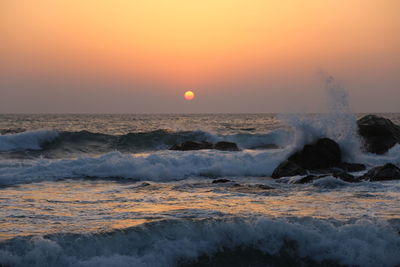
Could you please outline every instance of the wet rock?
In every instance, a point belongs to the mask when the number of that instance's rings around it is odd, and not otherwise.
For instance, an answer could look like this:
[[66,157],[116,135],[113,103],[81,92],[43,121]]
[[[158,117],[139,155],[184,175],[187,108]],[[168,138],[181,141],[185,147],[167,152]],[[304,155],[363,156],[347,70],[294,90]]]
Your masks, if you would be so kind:
[[207,142],[202,142],[188,141],[181,144],[175,145],[170,148],[170,150],[188,151],[192,150],[211,149],[213,148],[213,145],[211,143]]
[[170,147],[170,150],[188,151],[193,150],[209,149],[213,149],[225,151],[239,151],[238,147],[235,143],[222,141],[215,144],[213,144],[209,142],[204,142],[188,141],[181,144],[173,145],[175,146]]
[[231,189],[236,192],[241,193],[253,194],[257,193],[261,193],[265,191],[266,190],[270,190],[275,189],[275,188],[262,184],[246,185],[234,184],[232,188]]
[[267,185],[261,184],[256,184],[255,187],[256,187],[263,190],[270,190],[275,188],[272,187]]
[[274,170],[274,171],[271,177],[276,179],[277,178],[286,177],[290,176],[303,175],[307,174],[307,171],[303,168],[299,166],[299,165],[288,160],[287,160],[283,162]]
[[308,175],[306,176],[301,178],[295,181],[294,184],[303,184],[310,183],[316,180],[327,176],[325,175],[318,176],[316,175]]
[[315,175],[311,174],[301,178],[295,181],[294,184],[303,184],[310,183],[321,178],[332,176],[338,179],[342,180],[346,182],[353,183],[360,182],[360,179],[352,175],[345,172],[337,172],[335,173],[319,175]]
[[360,179],[348,173],[344,172],[336,172],[338,173],[333,173],[332,176],[336,178],[340,179],[346,182],[353,183],[361,182]]
[[239,151],[239,149],[237,145],[235,143],[231,142],[222,141],[220,142],[216,142],[218,143],[214,144],[213,148],[218,150],[227,151]]
[[347,172],[356,172],[363,171],[367,168],[366,167],[364,164],[354,163],[350,163],[342,162],[344,163],[340,163],[337,167]]
[[384,154],[392,147],[397,143],[400,143],[400,127],[388,119],[374,115],[367,115],[357,121],[359,135],[363,138],[365,150],[368,152],[379,154]]
[[233,182],[233,181],[226,179],[215,179],[217,180],[213,180],[212,183],[215,184],[220,183],[224,183]]
[[301,167],[305,169],[323,169],[332,167],[337,166],[341,163],[341,151],[339,145],[334,141],[328,138],[320,138],[316,143],[310,144],[305,145],[302,150],[295,153],[288,158],[289,161],[295,163]]
[[[343,180],[347,179],[349,181],[356,181],[357,179],[352,179],[347,172],[356,172],[365,170],[365,165],[356,163],[347,163],[341,161],[341,151],[339,145],[333,140],[326,138],[321,138],[314,143],[305,145],[303,149],[293,154],[285,161],[280,164],[274,171],[271,178],[277,178],[291,176],[311,174],[315,176],[322,175],[332,175],[343,176]],[[305,181],[312,178],[309,176]]]
[[389,163],[382,166],[376,167],[370,170],[364,175],[360,178],[362,179],[372,181],[394,180],[400,180],[400,168],[399,168],[393,164]]

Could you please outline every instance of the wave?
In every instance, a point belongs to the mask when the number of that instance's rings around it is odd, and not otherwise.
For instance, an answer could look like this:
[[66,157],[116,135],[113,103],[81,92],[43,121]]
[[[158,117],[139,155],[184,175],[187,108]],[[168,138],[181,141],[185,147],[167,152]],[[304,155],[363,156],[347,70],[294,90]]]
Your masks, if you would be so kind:
[[[42,158],[27,160],[6,160],[0,161],[0,185],[11,185],[25,183],[45,181],[53,181],[65,178],[73,178],[128,179],[132,180],[169,181],[200,177],[212,178],[223,177],[270,177],[276,167],[292,153],[292,146],[283,149],[263,150],[259,151],[253,150],[248,150],[237,152],[224,152],[212,150],[202,151],[163,151],[140,154],[128,154],[115,151],[98,156],[83,156],[73,159],[50,159]],[[396,146],[391,150],[389,155],[382,156],[374,155],[367,155],[363,163],[383,164],[389,162],[400,164],[400,146]]]
[[179,180],[191,177],[249,176],[270,176],[275,167],[282,161],[287,154],[284,150],[272,150],[268,152],[231,152],[209,151],[192,151],[188,152],[174,151],[168,151],[138,156],[116,152],[111,152],[98,157],[81,157],[77,159],[64,159],[60,160],[48,159],[41,159],[21,161],[5,161],[0,164],[0,185],[9,185],[29,182],[50,181],[65,178],[120,178],[138,180],[166,181]]
[[[70,154],[92,153],[96,154],[109,152],[114,150],[122,152],[137,152],[161,150],[167,149],[172,146],[178,144],[188,141],[196,141],[200,142],[205,141],[211,142],[226,141],[235,142],[242,148],[247,149],[268,148],[281,147],[287,145],[291,137],[290,131],[279,130],[264,134],[249,134],[217,135],[202,131],[184,131],[174,132],[166,130],[159,130],[147,132],[130,133],[123,135],[111,135],[86,131],[72,132],[43,131],[31,131],[13,134],[0,135],[0,152],[10,152],[37,151],[36,155],[42,155],[51,157],[64,156]],[[33,152],[29,155],[35,155]]]
[[0,135],[0,152],[16,151],[33,150],[38,150],[42,149],[42,145],[47,142],[50,142],[54,140],[59,136],[56,131],[46,130],[39,130],[35,131],[30,131],[11,134]]
[[132,228],[97,234],[54,234],[45,236],[19,237],[0,243],[0,266],[32,266],[159,266],[232,266],[232,262],[236,266],[329,266],[395,266],[400,264],[400,244],[399,225],[394,222],[363,220],[351,220],[343,222],[332,220],[323,220],[308,218],[286,218],[274,219],[262,217],[249,219],[237,218],[221,220],[210,219],[204,220],[169,220],[149,223]]

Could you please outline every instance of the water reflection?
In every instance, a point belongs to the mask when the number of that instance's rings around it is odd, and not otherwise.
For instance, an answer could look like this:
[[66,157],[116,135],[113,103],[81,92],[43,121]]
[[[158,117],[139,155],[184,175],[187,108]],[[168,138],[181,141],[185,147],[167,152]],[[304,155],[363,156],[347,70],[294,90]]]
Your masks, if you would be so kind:
[[238,216],[288,216],[345,219],[365,216],[385,219],[398,218],[400,213],[400,190],[395,186],[393,191],[387,191],[391,184],[379,188],[375,186],[370,192],[366,192],[368,185],[349,186],[327,191],[317,190],[312,186],[279,184],[267,178],[244,179],[222,184],[212,184],[210,180],[188,180],[172,183],[124,183],[113,181],[64,180],[64,181],[29,184],[1,189],[0,214],[0,238],[4,239],[20,235],[43,234],[63,232],[83,233],[105,231],[129,227],[152,221],[179,218],[218,218]]

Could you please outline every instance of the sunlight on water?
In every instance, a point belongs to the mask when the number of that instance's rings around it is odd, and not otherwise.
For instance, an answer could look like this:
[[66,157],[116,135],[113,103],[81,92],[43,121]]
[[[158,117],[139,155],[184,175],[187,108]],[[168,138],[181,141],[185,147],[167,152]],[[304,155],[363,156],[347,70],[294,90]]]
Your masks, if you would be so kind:
[[[364,185],[340,187],[328,190],[310,185],[290,185],[277,183],[267,178],[256,179],[237,179],[233,182],[222,184],[212,184],[210,180],[193,180],[177,183],[153,183],[141,182],[135,183],[100,181],[67,180],[55,182],[47,182],[4,188],[2,192],[0,212],[1,238],[5,239],[19,235],[44,234],[64,232],[78,233],[107,231],[135,226],[147,222],[169,219],[184,218],[200,219],[205,218],[225,218],[242,216],[295,217],[309,216],[326,219],[332,218],[339,219],[360,218],[364,216],[386,219],[396,218],[400,212],[400,185],[383,184],[374,188]],[[267,185],[273,188],[268,189]]]

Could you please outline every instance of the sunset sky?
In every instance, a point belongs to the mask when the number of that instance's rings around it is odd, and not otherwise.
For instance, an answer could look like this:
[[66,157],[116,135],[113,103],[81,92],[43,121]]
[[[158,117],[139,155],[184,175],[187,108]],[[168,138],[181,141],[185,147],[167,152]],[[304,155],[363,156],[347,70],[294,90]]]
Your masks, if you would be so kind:
[[[142,113],[263,112],[281,112],[318,111],[323,109],[323,85],[316,74],[319,69],[334,76],[349,93],[352,109],[358,112],[400,112],[400,0],[282,0],[278,1],[260,0],[203,0],[199,1],[161,0],[0,0],[0,113]],[[196,98],[192,101],[185,101],[182,94],[188,90],[195,92]]]

